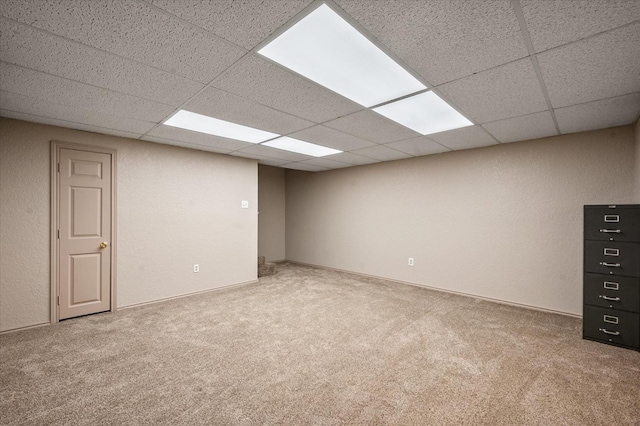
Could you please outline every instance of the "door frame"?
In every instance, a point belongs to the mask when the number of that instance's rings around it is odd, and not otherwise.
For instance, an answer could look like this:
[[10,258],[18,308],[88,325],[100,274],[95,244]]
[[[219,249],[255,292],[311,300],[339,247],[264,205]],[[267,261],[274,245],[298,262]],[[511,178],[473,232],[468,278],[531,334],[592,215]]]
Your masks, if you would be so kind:
[[87,145],[51,140],[51,170],[50,225],[50,311],[50,324],[59,322],[58,298],[59,294],[59,246],[58,241],[59,217],[58,212],[59,206],[58,191],[59,179],[58,166],[61,149],[70,149],[111,155],[111,231],[110,240],[111,244],[110,303],[110,311],[115,313],[117,304],[116,296],[117,272],[116,215],[117,187],[116,170],[117,150],[91,145]]

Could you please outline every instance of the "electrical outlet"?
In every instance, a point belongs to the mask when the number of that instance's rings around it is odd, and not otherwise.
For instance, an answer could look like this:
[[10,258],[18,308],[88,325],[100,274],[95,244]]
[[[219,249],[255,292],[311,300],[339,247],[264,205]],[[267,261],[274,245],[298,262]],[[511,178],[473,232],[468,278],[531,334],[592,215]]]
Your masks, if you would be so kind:
[[413,267],[414,265],[414,258],[408,258],[408,266],[409,266]]
[[193,267],[193,271],[194,273],[198,273],[200,271],[199,264],[194,264]]
[[246,209],[250,208],[249,207],[249,201],[247,200],[242,200],[241,203],[241,208]]

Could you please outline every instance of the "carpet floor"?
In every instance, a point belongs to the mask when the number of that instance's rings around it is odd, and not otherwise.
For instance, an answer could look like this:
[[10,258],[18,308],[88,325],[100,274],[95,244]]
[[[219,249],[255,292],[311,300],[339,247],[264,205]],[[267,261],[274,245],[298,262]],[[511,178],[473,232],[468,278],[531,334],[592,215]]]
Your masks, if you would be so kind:
[[640,425],[640,353],[581,339],[581,320],[324,269],[285,263],[278,266],[278,274],[260,279],[259,283],[65,321],[57,325],[0,335],[0,425],[164,424],[187,425],[247,425],[270,424],[295,425],[477,425]]

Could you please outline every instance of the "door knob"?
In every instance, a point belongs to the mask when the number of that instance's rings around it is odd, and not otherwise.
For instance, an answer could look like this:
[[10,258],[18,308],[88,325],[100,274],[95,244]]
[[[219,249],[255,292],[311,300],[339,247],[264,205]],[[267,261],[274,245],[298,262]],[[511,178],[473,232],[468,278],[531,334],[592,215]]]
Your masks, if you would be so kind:
[[101,242],[100,247],[101,248],[103,249],[107,247],[107,243],[105,242]]

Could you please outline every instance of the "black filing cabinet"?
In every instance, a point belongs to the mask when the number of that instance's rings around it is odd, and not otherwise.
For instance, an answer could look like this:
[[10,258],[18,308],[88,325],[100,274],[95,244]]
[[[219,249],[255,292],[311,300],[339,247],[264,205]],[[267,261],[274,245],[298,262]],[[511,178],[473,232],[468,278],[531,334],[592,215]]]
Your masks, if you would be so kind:
[[584,270],[583,293],[584,297],[583,320],[583,338],[637,350],[640,350],[640,205],[592,205],[584,207]]

